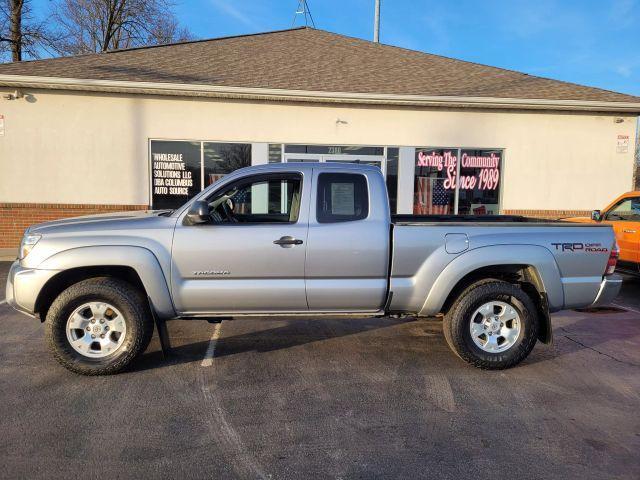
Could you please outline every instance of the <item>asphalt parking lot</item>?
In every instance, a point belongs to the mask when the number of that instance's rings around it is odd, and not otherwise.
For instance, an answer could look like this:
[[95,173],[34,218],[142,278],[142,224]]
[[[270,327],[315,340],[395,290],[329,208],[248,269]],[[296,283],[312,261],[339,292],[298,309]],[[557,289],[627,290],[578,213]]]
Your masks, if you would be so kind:
[[[456,358],[446,346],[438,319],[252,319],[225,321],[218,326],[201,321],[175,321],[169,327],[175,351],[170,359],[162,359],[157,338],[131,371],[112,377],[79,377],[56,365],[45,348],[42,325],[0,304],[0,478],[139,477],[188,478],[563,478],[640,478],[640,281],[628,281],[616,304],[627,309],[604,312],[564,312],[554,315],[555,345],[538,345],[523,365],[501,373],[475,370]],[[0,281],[4,286],[7,264],[0,265]]]

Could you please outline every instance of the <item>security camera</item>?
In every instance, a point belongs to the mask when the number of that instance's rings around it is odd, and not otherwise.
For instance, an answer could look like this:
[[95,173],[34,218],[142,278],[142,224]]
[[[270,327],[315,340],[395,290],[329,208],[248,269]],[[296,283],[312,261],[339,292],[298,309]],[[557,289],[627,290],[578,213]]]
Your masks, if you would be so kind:
[[23,97],[24,95],[22,91],[20,90],[16,90],[12,93],[10,93],[3,95],[3,98],[7,100],[15,100]]

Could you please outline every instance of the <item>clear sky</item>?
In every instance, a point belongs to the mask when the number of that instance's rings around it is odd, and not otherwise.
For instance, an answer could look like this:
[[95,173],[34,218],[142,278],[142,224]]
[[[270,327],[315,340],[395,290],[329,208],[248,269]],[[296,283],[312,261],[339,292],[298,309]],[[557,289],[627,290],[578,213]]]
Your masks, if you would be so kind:
[[[403,47],[515,70],[537,75],[628,93],[640,96],[640,0],[382,0],[381,42]],[[291,28],[298,0],[174,0],[177,18],[199,38],[206,38]],[[374,0],[307,0],[317,28],[366,39],[372,39]],[[50,0],[36,0],[35,5],[39,13],[47,8]],[[295,22],[298,26],[305,23],[300,15]]]

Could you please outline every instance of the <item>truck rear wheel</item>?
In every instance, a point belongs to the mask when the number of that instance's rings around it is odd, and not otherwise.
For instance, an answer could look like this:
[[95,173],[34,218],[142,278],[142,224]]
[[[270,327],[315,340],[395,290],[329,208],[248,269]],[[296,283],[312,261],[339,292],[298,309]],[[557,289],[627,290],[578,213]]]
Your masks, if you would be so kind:
[[84,280],[71,286],[62,292],[54,301],[47,313],[45,335],[50,350],[58,362],[66,368],[76,373],[84,375],[104,375],[116,373],[127,367],[135,357],[147,348],[153,333],[153,322],[143,295],[134,287],[126,282],[111,277],[101,277]]
[[505,369],[516,365],[526,358],[536,344],[538,328],[537,310],[533,301],[525,292],[516,285],[497,280],[483,280],[473,284],[463,291],[446,314],[443,322],[444,334],[448,344],[459,357],[478,368],[487,369]]

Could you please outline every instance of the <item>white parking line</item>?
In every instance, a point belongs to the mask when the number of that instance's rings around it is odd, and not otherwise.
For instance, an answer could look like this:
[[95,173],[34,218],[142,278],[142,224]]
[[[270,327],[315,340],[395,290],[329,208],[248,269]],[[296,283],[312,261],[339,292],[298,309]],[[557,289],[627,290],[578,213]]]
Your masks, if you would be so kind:
[[201,367],[210,367],[213,363],[213,359],[215,355],[215,348],[220,335],[220,333],[222,322],[216,324],[206,352],[203,360],[201,363]]
[[4,299],[0,301],[0,305],[5,304],[6,303],[6,299]]
[[627,310],[635,313],[640,314],[640,310],[635,309],[627,306],[615,303],[611,303],[613,306]]

